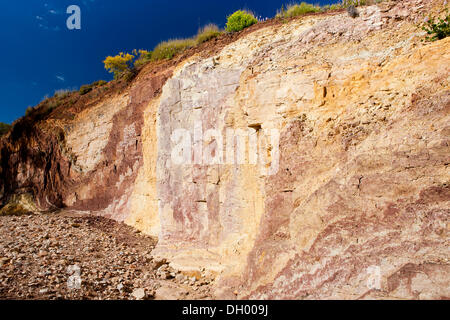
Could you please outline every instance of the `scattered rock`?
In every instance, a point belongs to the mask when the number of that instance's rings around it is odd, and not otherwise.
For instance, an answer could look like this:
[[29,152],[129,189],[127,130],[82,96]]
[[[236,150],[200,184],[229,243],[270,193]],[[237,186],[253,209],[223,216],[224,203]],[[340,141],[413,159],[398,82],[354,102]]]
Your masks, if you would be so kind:
[[145,293],[145,289],[141,288],[137,288],[139,289],[135,289],[132,293],[132,296],[137,300],[141,300],[145,298],[146,294]]
[[175,276],[175,280],[179,282],[182,282],[186,280],[186,277],[182,274],[180,273]]
[[[0,217],[0,268],[0,299],[63,299],[67,300],[90,299],[146,299],[153,298],[156,290],[166,283],[180,283],[187,278],[171,268],[165,259],[157,259],[155,265],[150,253],[155,244],[154,239],[137,232],[132,228],[104,218],[94,217],[73,218],[62,214],[58,215],[8,216]],[[188,284],[182,288],[189,294],[184,294],[182,298],[196,299],[205,293],[196,290]],[[178,295],[169,298],[182,297]]]

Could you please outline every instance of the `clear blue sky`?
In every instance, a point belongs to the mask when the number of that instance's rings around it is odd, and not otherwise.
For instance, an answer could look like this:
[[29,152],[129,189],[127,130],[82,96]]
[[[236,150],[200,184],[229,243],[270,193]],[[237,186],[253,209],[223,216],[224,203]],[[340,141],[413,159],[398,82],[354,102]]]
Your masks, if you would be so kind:
[[[88,84],[100,79],[109,80],[113,77],[103,69],[102,62],[106,56],[115,54],[121,51],[130,51],[135,48],[151,50],[160,41],[178,37],[186,37],[195,34],[199,27],[210,22],[216,23],[222,28],[225,24],[226,16],[238,9],[247,8],[263,17],[273,17],[282,4],[291,1],[273,0],[229,0],[225,1],[211,0],[207,1],[193,0],[188,1],[172,0],[4,0],[0,5],[0,41],[2,45],[0,52],[0,60],[3,66],[0,81],[1,105],[0,122],[10,123],[23,115],[27,107],[36,105],[47,95],[52,96],[57,89],[77,89],[83,84]],[[66,21],[69,16],[66,12],[67,7],[73,4],[81,7],[81,30],[67,30]],[[313,1],[323,4],[331,1]]]

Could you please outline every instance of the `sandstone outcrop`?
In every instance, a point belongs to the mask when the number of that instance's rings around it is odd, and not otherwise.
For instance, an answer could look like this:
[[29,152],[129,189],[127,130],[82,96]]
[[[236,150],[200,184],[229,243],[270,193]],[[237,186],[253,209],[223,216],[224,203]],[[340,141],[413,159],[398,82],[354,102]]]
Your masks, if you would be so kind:
[[[284,23],[269,23],[240,35],[208,55],[197,53],[170,64],[146,68],[129,87],[85,107],[72,119],[44,121],[26,136],[5,136],[1,143],[1,194],[5,203],[15,193],[31,192],[41,210],[57,207],[84,211],[122,221],[159,239],[153,255],[167,258],[175,268],[190,276],[216,275],[216,296],[258,299],[359,299],[366,298],[437,299],[450,297],[449,233],[450,195],[450,95],[449,84],[450,38],[432,43],[422,42],[425,33],[417,27],[426,13],[442,11],[444,1],[406,0],[358,8],[359,16],[353,19],[343,12],[307,16]],[[255,165],[250,140],[246,141],[243,164],[227,163],[227,144],[236,145],[226,136],[229,129],[248,133],[248,139],[256,139],[266,146],[256,150],[263,162]],[[181,129],[191,139],[192,149],[184,164],[173,162],[174,132]],[[204,160],[207,155],[224,160],[207,164]],[[222,137],[204,137],[211,128]],[[279,132],[279,139],[269,140],[269,132]]]

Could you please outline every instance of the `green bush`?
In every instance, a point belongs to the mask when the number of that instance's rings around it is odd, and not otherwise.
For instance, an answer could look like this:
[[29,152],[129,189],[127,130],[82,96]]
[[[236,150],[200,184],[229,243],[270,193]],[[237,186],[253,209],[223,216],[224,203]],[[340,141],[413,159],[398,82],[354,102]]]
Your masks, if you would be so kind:
[[196,43],[194,39],[191,38],[187,39],[176,39],[163,42],[157,45],[153,51],[151,59],[154,61],[159,60],[168,59],[172,59],[176,54],[181,52],[189,48],[194,46]]
[[314,6],[314,5],[303,2],[302,3],[289,5],[286,10],[283,6],[279,12],[278,11],[277,17],[288,18],[305,15],[305,14],[318,12],[322,10],[321,9],[320,6]]
[[218,26],[214,24],[209,24],[207,25],[201,29],[199,31],[196,37],[196,43],[199,44],[203,43],[212,39],[220,35],[221,33]]
[[11,125],[4,123],[0,122],[0,136],[4,135],[5,134],[11,129]]
[[448,8],[446,11],[446,17],[444,18],[440,18],[436,20],[435,18],[429,17],[429,19],[422,28],[423,30],[427,32],[428,36],[425,38],[429,41],[432,41],[441,40],[449,36],[450,34],[450,16],[448,13]]
[[235,32],[240,31],[258,22],[257,20],[251,12],[246,11],[242,10],[238,10],[231,15],[227,17],[226,31],[231,32]]

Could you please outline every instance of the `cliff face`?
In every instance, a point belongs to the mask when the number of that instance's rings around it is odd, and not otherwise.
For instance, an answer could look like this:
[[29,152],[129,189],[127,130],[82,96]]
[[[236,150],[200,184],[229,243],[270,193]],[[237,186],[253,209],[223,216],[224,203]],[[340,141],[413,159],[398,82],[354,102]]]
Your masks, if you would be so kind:
[[[360,8],[360,17],[353,19],[342,13],[308,16],[285,23],[270,23],[218,44],[214,51],[189,55],[175,62],[146,67],[127,89],[87,104],[73,119],[42,121],[20,137],[8,136],[1,141],[1,190],[4,202],[19,191],[32,193],[40,209],[60,207],[109,217],[124,222],[160,239],[154,254],[169,258],[173,266],[189,274],[210,273],[218,275],[217,292],[219,297],[290,299],[309,298],[417,298],[424,299],[450,297],[449,257],[448,242],[450,203],[449,171],[450,103],[449,79],[450,39],[429,43],[422,43],[423,33],[415,25],[423,21],[423,15],[443,8],[441,1],[411,0]],[[243,133],[244,140],[231,139],[230,130]],[[184,157],[180,163],[174,160],[175,150]]]

